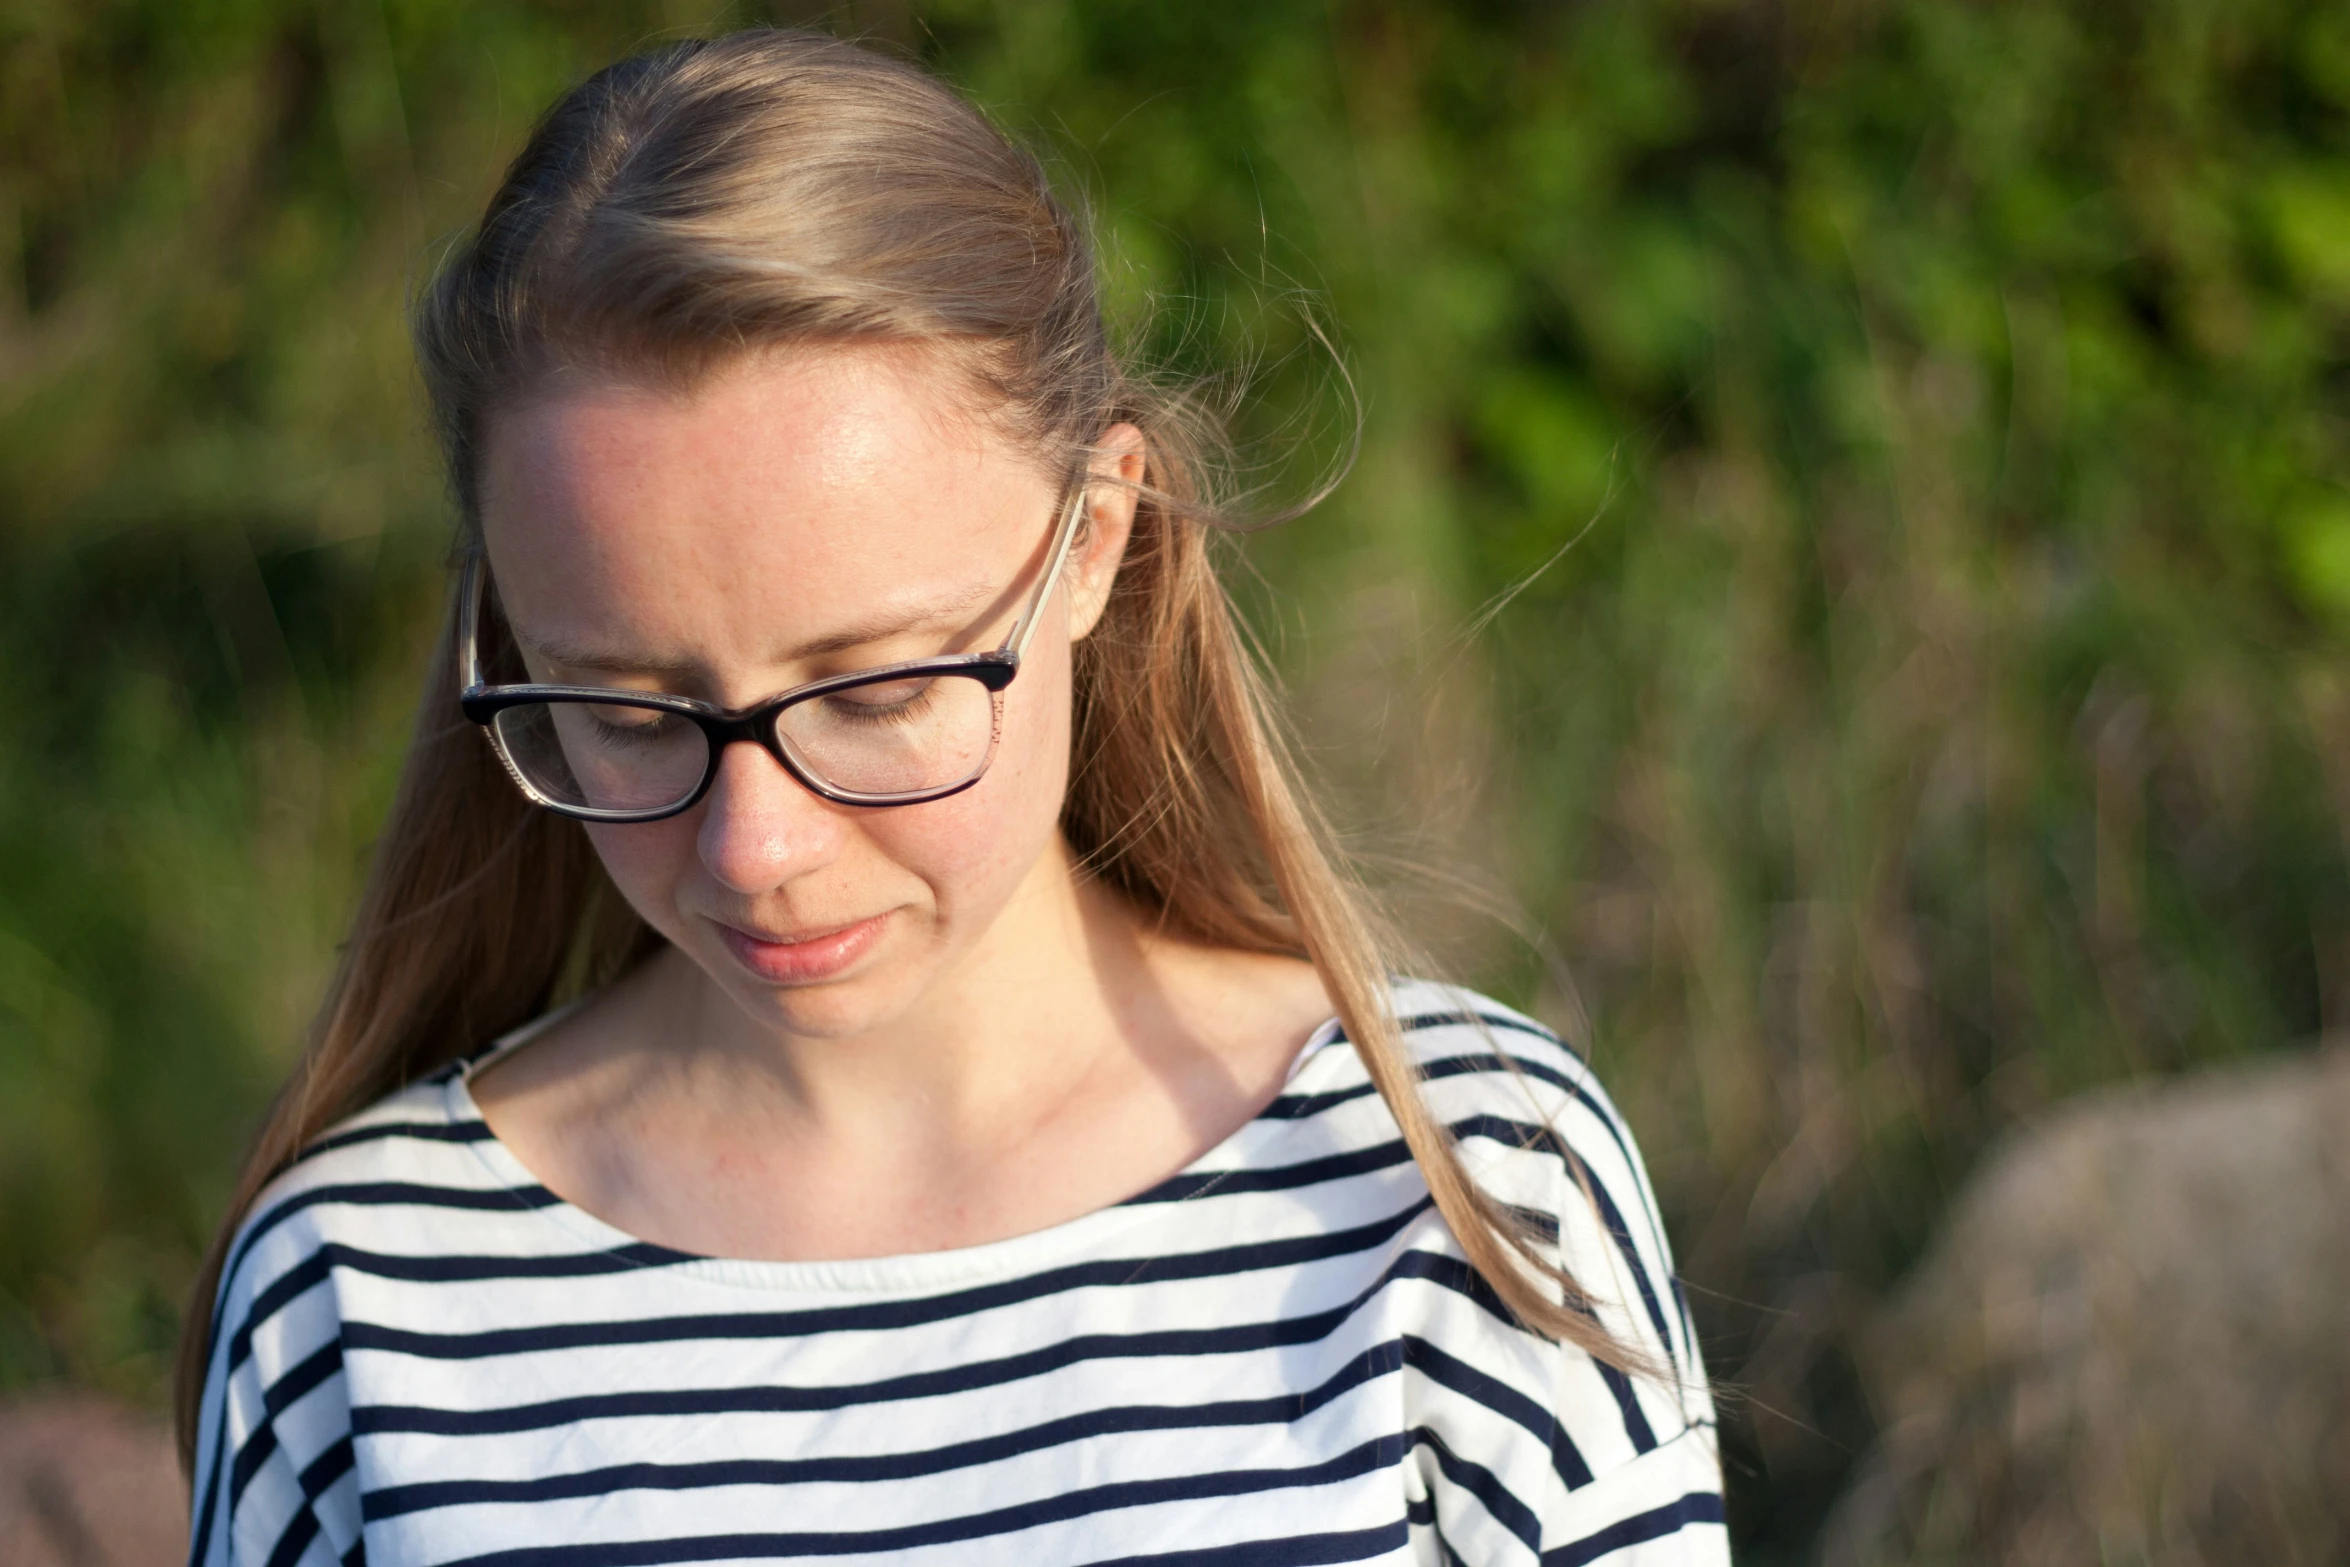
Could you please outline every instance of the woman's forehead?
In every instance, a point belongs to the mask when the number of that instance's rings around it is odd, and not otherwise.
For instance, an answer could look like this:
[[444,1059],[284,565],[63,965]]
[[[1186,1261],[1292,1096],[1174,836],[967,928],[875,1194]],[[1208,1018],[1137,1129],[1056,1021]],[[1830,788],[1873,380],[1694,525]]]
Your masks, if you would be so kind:
[[604,643],[630,628],[666,642],[698,620],[717,633],[737,618],[798,641],[839,637],[850,623],[984,596],[1033,549],[1056,489],[1039,464],[970,406],[969,382],[938,357],[899,349],[844,348],[763,355],[722,369],[682,393],[610,378],[577,379],[509,408],[489,429],[480,489],[483,527],[501,588],[519,623],[550,638]]
[[603,375],[567,377],[492,419],[485,447],[481,489],[485,524],[514,520],[608,527],[636,519],[789,520],[776,514],[822,518],[832,510],[865,513],[876,499],[934,494],[943,486],[999,488],[1042,475],[1040,466],[977,407],[969,380],[942,356],[904,347],[872,346],[770,351],[725,365],[681,390]]

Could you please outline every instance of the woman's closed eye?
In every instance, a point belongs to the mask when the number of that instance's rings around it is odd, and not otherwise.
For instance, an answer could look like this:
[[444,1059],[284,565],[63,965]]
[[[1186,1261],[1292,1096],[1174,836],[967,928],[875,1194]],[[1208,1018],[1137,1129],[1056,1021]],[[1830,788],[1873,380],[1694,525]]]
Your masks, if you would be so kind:
[[603,704],[585,704],[585,710],[591,722],[594,738],[600,743],[617,748],[656,745],[674,738],[679,731],[691,727],[689,721],[675,714],[655,709]]
[[914,677],[853,687],[821,698],[830,716],[852,722],[905,722],[920,718],[930,709],[937,681],[928,677]]

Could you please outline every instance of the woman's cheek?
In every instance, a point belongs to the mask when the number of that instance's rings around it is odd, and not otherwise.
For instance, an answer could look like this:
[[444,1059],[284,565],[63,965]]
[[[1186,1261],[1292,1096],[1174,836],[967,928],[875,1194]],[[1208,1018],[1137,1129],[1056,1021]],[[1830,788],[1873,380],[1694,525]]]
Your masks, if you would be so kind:
[[636,913],[661,934],[675,942],[682,920],[677,910],[676,888],[696,855],[694,812],[657,822],[622,825],[583,824],[589,840],[616,888]]
[[869,830],[883,852],[929,884],[944,911],[992,914],[1027,874],[1056,832],[1067,783],[1069,733],[1067,684],[1047,677],[1011,694],[1028,702],[1009,702],[997,751],[981,782],[959,794],[901,811],[878,811]]
[[[879,812],[869,832],[877,850],[927,885],[940,913],[950,919],[969,912],[989,913],[1010,891],[1034,856],[1024,825],[1008,807],[1018,794],[1015,788],[990,789],[998,781],[993,769],[981,784],[949,798],[896,811]],[[1008,772],[1001,782],[1008,786],[1017,782]]]

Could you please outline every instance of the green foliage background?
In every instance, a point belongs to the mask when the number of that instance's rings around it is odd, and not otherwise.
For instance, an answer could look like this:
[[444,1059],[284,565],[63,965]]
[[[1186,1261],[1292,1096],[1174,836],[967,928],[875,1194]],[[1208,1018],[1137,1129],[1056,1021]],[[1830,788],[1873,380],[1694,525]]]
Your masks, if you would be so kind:
[[1798,1555],[1872,1428],[1850,1347],[1990,1137],[2080,1087],[2306,1042],[2350,999],[2350,692],[2342,664],[2350,618],[2350,7],[2283,0],[1401,3],[1396,0],[950,0],[809,14],[616,0],[9,0],[0,7],[0,632],[12,718],[0,750],[0,1387],[71,1378],[158,1400],[176,1307],[251,1121],[298,1037],[347,912],[404,734],[447,525],[401,338],[402,293],[483,197],[539,107],[575,78],[642,41],[754,20],[810,20],[918,52],[1048,153],[1098,209],[1122,322],[1166,363],[1264,362],[1254,433],[1327,451],[1329,376],[1302,350],[1295,285],[1334,323],[1369,410],[1362,463],[1327,508],[1248,547],[1248,595],[1370,844],[1404,843],[1512,912],[1524,940],[1405,897],[1470,976],[1579,1028],[1643,1134],[1730,1400],[1733,1522],[1751,1560]]

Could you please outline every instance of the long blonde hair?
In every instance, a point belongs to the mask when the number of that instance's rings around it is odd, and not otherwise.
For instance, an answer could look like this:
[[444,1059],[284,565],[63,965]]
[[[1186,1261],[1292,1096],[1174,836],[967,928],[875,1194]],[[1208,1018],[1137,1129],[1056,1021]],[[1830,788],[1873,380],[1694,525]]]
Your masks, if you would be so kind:
[[[1577,1285],[1465,1172],[1446,1130],[1428,1111],[1387,999],[1392,946],[1367,896],[1343,872],[1292,763],[1208,552],[1219,438],[1198,397],[1165,392],[1123,367],[1104,333],[1090,242],[1037,165],[954,93],[912,66],[814,33],[762,30],[669,47],[615,64],[565,96],[540,123],[472,233],[417,301],[414,336],[462,518],[471,535],[481,432],[500,404],[558,367],[601,366],[682,383],[753,347],[824,340],[934,344],[955,353],[1035,449],[1063,460],[1121,420],[1142,428],[1148,447],[1131,544],[1101,623],[1076,647],[1073,758],[1062,829],[1091,872],[1168,926],[1213,944],[1309,958],[1466,1256],[1521,1323],[1623,1366],[1639,1359],[1600,1329]],[[578,991],[618,975],[659,943],[610,888],[579,825],[528,805],[457,710],[454,606],[430,666],[416,732],[354,929],[308,1047],[266,1118],[202,1273],[180,1349],[177,1410],[183,1461],[190,1461],[226,1245],[264,1186],[332,1123]]]

